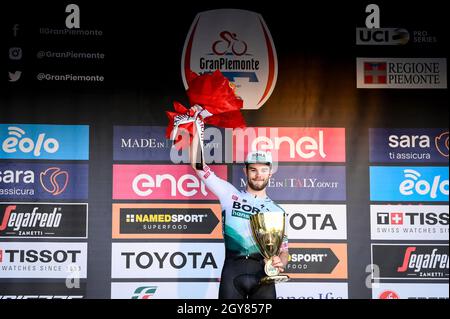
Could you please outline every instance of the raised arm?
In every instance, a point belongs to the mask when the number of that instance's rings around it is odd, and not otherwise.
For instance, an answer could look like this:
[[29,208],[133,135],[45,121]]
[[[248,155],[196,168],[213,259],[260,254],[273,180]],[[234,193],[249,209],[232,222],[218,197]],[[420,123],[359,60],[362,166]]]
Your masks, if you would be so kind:
[[226,181],[216,176],[209,166],[205,164],[203,152],[200,151],[200,141],[196,127],[194,125],[194,135],[192,143],[190,149],[190,162],[192,167],[211,192],[213,192],[219,199],[222,202],[230,199],[232,194],[238,193],[238,191],[233,185]]

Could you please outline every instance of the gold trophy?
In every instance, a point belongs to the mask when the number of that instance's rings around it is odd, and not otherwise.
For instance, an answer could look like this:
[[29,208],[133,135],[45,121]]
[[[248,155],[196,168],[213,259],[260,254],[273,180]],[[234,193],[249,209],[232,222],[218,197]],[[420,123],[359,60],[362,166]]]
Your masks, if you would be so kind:
[[273,282],[278,283],[288,281],[289,277],[286,275],[279,275],[279,271],[276,267],[272,266],[272,257],[279,254],[282,242],[285,232],[285,215],[278,212],[266,212],[262,213],[258,213],[250,216],[250,224],[254,240],[256,242],[260,252],[266,260],[264,269],[267,276],[261,279],[261,284],[268,284]]

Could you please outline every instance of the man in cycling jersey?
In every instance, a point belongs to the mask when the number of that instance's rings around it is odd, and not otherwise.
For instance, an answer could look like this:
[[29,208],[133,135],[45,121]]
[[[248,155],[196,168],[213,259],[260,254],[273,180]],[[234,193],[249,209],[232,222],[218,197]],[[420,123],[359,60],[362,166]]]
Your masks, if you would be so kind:
[[[246,189],[239,191],[230,183],[217,177],[208,166],[203,164],[203,168],[196,166],[197,158],[192,154],[197,154],[197,143],[198,139],[196,134],[191,149],[191,164],[197,174],[208,188],[212,192],[218,197],[222,208],[222,217],[224,241],[226,250],[219,291],[219,299],[276,299],[275,284],[260,284],[260,279],[266,276],[264,269],[265,262],[252,236],[249,215],[261,212],[279,212],[285,214],[284,210],[269,198],[266,193],[266,187],[272,175],[272,158],[270,153],[259,151],[249,153],[246,158],[244,172],[247,179]],[[288,261],[288,239],[285,234],[279,255],[272,258],[272,265],[282,272]]]

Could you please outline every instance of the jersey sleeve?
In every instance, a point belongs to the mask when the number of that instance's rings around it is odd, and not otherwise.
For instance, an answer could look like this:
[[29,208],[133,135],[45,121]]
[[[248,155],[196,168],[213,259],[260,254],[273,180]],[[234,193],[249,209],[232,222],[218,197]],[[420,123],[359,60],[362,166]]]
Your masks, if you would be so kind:
[[238,193],[238,190],[230,183],[220,178],[211,170],[209,166],[205,165],[203,170],[195,170],[197,174],[200,178],[203,181],[210,191],[214,193],[218,197],[220,202],[223,203],[230,198],[231,195]]

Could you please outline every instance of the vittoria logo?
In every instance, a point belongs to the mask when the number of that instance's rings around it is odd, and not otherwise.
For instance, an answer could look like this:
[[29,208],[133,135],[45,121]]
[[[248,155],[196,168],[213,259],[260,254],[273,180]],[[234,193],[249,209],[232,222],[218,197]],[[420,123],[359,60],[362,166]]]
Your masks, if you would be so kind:
[[111,298],[114,299],[191,299],[217,299],[219,286],[219,282],[215,281],[211,282],[205,282],[191,281],[183,282],[179,281],[171,282],[164,281],[126,282],[120,281],[122,282],[111,282]]
[[386,283],[378,283],[372,287],[372,298],[375,299],[449,299],[449,294],[448,283],[435,283],[413,282],[401,283],[397,282],[393,283]]
[[233,159],[237,162],[243,162],[245,157],[249,151],[259,150],[270,151],[274,161],[291,162],[345,162],[345,128],[325,128],[303,127],[248,127],[243,129],[239,128],[233,130]]
[[185,42],[182,58],[182,77],[187,90],[186,74],[191,70],[198,73],[206,73],[219,70],[232,82],[236,85],[236,93],[243,98],[245,109],[258,109],[266,102],[273,90],[277,79],[277,57],[274,45],[269,31],[261,15],[251,11],[232,9],[218,9],[199,13],[195,18]]

